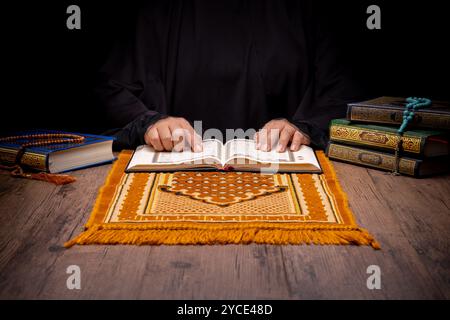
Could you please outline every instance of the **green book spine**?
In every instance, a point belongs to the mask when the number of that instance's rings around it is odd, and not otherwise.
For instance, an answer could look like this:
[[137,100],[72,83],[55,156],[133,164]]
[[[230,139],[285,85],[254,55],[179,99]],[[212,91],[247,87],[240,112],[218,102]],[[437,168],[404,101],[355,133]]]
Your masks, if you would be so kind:
[[[385,150],[390,152],[394,152],[398,143],[400,137],[397,133],[396,128],[392,127],[374,125],[349,123],[350,121],[343,119],[336,119],[331,121],[330,132],[330,140],[336,142],[347,144],[357,145],[375,149]],[[424,150],[426,141],[429,136],[439,135],[443,133],[437,131],[413,130],[404,133],[402,140],[403,152],[409,153],[417,156],[422,155]]]
[[[378,151],[371,150],[367,150],[355,147],[330,143],[327,149],[327,155],[330,159],[342,161],[354,164],[388,171],[392,171],[395,167],[395,156]],[[399,164],[399,172],[402,174],[412,176],[419,176],[419,167],[422,161],[417,159],[401,158]]]

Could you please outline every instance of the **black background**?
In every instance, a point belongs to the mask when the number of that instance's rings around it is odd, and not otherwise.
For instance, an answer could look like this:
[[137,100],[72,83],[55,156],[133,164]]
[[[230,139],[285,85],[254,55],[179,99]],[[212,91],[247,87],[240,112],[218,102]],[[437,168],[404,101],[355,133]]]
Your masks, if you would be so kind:
[[[61,0],[57,1],[23,1],[19,3],[1,5],[3,82],[1,132],[30,128],[49,128],[85,132],[99,133],[108,127],[93,97],[92,92],[95,76],[117,36],[126,33],[132,25],[134,15],[139,5],[138,1]],[[448,29],[449,14],[443,1],[428,1],[417,3],[406,1],[322,1],[323,10],[333,13],[331,20],[336,38],[345,50],[350,69],[366,88],[366,97],[383,95],[406,96],[424,96],[442,100],[449,100],[448,77],[450,70],[448,61],[450,54],[447,44],[449,38]],[[381,7],[382,30],[367,30],[366,25],[366,9],[372,3]],[[81,7],[81,30],[67,30],[66,25],[66,9],[72,3]]]
[[27,318],[29,310],[33,310],[33,316],[41,316],[46,319],[61,319],[61,315],[73,310],[72,315],[83,314],[87,312],[94,317],[120,319],[138,318],[145,314],[148,319],[160,318],[169,319],[204,319],[197,316],[178,316],[177,311],[180,306],[206,306],[221,310],[222,304],[234,305],[241,304],[253,305],[258,304],[270,304],[273,308],[273,313],[267,316],[255,315],[231,315],[212,314],[206,319],[292,319],[317,317],[318,313],[322,317],[336,317],[336,313],[341,313],[350,319],[360,319],[362,315],[370,314],[370,319],[383,319],[388,314],[395,317],[410,319],[414,317],[423,318],[437,317],[446,312],[448,307],[448,300],[405,301],[393,300],[362,300],[354,301],[346,300],[342,301],[336,300],[265,300],[261,301],[255,300],[228,300],[224,301],[212,300],[203,301],[195,300],[122,300],[118,301],[108,300],[103,301],[59,300],[2,300],[0,304],[2,310],[7,310],[21,318]]

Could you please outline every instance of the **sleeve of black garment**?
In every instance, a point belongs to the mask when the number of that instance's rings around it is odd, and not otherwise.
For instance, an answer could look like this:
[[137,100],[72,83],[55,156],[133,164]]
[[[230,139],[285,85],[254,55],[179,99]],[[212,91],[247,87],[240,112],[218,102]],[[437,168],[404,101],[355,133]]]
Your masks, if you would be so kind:
[[144,134],[149,126],[164,116],[155,110],[156,106],[146,104],[141,98],[145,90],[149,90],[147,86],[156,76],[149,71],[149,53],[153,42],[147,38],[152,36],[151,27],[144,15],[140,14],[135,21],[135,26],[123,34],[122,38],[118,39],[99,75],[98,84],[95,89],[97,98],[102,108],[105,112],[109,127],[117,128],[108,132],[116,137],[115,149],[128,148],[133,148],[144,143]]
[[359,99],[358,93],[360,90],[356,88],[355,82],[350,75],[349,63],[345,61],[344,49],[339,46],[340,29],[336,27],[339,22],[331,18],[340,16],[335,12],[331,12],[331,9],[325,10],[317,10],[313,7],[312,9],[311,20],[307,20],[309,31],[309,40],[313,47],[311,62],[314,68],[313,75],[306,93],[301,102],[297,110],[291,120],[299,129],[310,137],[313,146],[319,148],[324,149],[328,142],[329,124],[332,119],[345,117],[347,105],[348,103]]

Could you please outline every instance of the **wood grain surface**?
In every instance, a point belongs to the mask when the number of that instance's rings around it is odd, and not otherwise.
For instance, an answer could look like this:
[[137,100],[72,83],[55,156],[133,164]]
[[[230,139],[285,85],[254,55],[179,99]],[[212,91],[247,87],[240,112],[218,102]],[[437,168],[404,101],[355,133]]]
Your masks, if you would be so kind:
[[[386,173],[335,162],[337,173],[359,225],[369,230],[381,244],[382,250],[376,251],[369,247],[343,246],[284,246],[262,245],[190,246],[76,246],[70,249],[63,248],[63,243],[81,232],[93,206],[97,193],[111,166],[107,165],[74,172],[79,181],[71,185],[57,186],[42,182],[11,178],[6,174],[0,174],[0,299],[78,299],[272,299],[450,299],[450,176],[419,179],[392,176]],[[81,269],[81,290],[68,290],[66,268],[71,265],[78,265]],[[369,290],[365,284],[369,275],[365,272],[371,264],[381,268],[381,290]]]

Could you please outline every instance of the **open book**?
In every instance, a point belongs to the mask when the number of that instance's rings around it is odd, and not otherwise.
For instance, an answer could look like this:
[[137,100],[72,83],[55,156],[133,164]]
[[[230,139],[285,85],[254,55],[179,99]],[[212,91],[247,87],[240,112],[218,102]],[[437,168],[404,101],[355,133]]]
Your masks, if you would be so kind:
[[223,145],[221,141],[214,139],[207,139],[202,142],[203,148],[203,152],[182,151],[184,152],[157,152],[152,147],[145,145],[139,146],[135,151],[125,172],[162,171],[195,170],[210,169],[244,171],[290,172],[302,172],[321,173],[322,171],[314,152],[309,146],[302,146],[299,151],[295,152],[287,151],[281,153],[276,151],[265,152],[256,149],[254,140],[242,139],[238,139],[230,140]]

